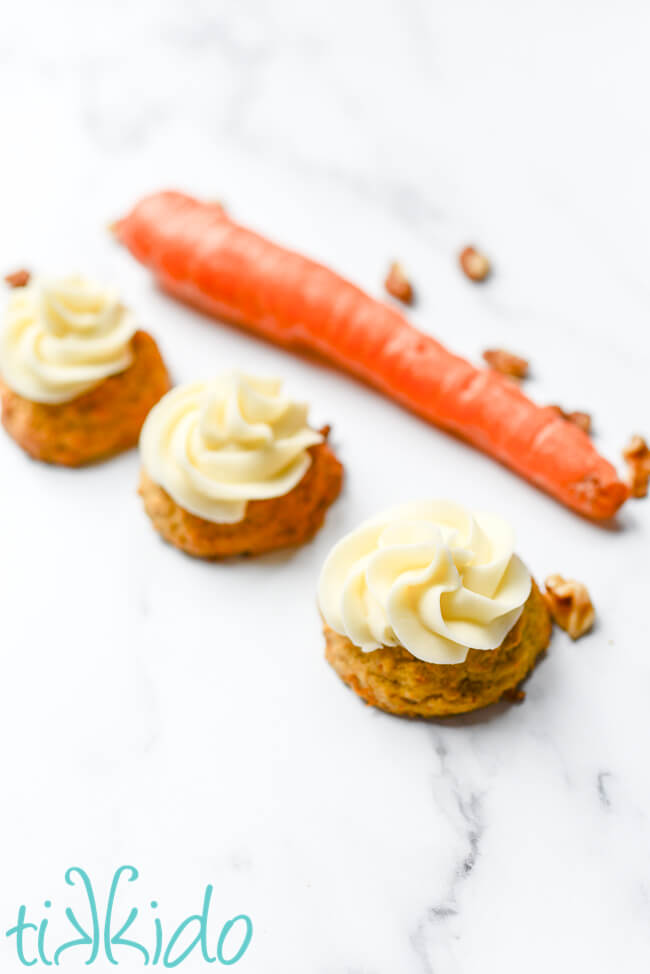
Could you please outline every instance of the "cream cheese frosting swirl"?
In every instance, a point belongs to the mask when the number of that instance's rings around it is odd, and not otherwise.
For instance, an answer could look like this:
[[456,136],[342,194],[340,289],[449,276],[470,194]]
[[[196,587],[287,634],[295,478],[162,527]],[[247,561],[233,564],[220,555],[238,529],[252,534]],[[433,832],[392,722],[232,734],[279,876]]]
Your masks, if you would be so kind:
[[0,370],[7,385],[18,394],[34,402],[56,404],[72,400],[110,377],[127,369],[132,361],[131,340],[136,330],[136,323],[132,314],[121,305],[115,292],[79,275],[74,275],[55,280],[36,282],[14,291],[10,299],[5,326],[0,341]]
[[421,661],[440,664],[454,664],[464,662],[469,649],[490,650],[497,648],[520,617],[531,589],[531,578],[523,562],[513,553],[514,535],[510,526],[498,516],[470,512],[458,505],[444,501],[420,501],[399,506],[363,523],[334,546],[324,565],[319,582],[319,603],[325,623],[366,653],[382,647],[401,645]]
[[239,373],[230,373],[211,381],[180,385],[164,396],[149,414],[142,430],[140,444],[143,465],[148,475],[184,509],[204,519],[218,523],[236,523],[244,518],[248,501],[284,496],[300,482],[311,463],[309,447],[322,442],[324,437],[307,426],[308,406],[290,401],[281,391],[282,384],[279,380],[257,378]]

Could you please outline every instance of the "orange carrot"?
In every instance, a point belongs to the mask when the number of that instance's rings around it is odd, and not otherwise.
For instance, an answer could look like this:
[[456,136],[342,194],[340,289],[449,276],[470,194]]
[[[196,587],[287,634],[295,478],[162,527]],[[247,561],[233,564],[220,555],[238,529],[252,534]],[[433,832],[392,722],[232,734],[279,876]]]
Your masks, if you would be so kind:
[[162,192],[143,199],[114,229],[136,258],[152,270],[163,290],[215,316],[243,326],[284,347],[314,352],[359,377],[425,419],[463,438],[582,514],[597,519],[611,518],[629,494],[612,465],[597,453],[589,436],[550,407],[539,407],[529,400],[515,383],[493,371],[476,368],[409,324],[399,311],[376,300],[325,267],[286,249],[232,222],[219,204],[203,203],[177,192]]

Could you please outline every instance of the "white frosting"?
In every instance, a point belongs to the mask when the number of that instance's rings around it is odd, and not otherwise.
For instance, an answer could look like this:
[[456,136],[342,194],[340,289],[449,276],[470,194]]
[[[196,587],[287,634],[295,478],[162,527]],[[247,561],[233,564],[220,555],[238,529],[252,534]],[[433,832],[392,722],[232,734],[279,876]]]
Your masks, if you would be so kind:
[[136,330],[136,323],[132,315],[120,304],[116,293],[80,276],[70,276],[58,280],[36,282],[12,292],[5,325],[0,341],[0,370],[7,385],[18,394],[31,401],[52,404],[72,400],[108,378],[127,369],[132,361],[131,340]]
[[307,425],[308,406],[292,402],[281,393],[282,382],[232,373],[208,382],[197,382],[177,387],[162,398],[149,414],[142,429],[140,445],[144,468],[153,481],[163,488],[184,509],[207,520],[219,523],[236,523],[244,518],[248,501],[284,496],[299,483],[312,461],[307,448],[323,441],[323,437]]
[[417,658],[429,663],[452,664],[464,662],[469,649],[490,650],[497,648],[519,618],[531,589],[531,578],[523,562],[513,553],[514,534],[510,526],[499,517],[482,513],[471,513],[460,506],[446,501],[420,501],[396,507],[364,523],[338,543],[327,558],[320,577],[319,604],[326,623],[366,653],[383,647],[401,645]]

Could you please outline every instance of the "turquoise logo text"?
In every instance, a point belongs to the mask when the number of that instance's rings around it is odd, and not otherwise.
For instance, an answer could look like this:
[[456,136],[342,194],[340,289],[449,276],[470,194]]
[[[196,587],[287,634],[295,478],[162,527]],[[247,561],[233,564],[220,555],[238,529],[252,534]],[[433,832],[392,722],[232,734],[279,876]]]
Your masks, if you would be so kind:
[[[122,963],[132,968],[133,962],[138,960],[143,966],[178,967],[189,957],[200,958],[208,964],[234,965],[244,957],[251,943],[254,925],[247,914],[239,914],[230,918],[216,930],[210,930],[210,910],[214,887],[207,884],[203,896],[200,911],[186,917],[167,932],[157,911],[159,902],[151,900],[146,911],[133,905],[133,888],[128,885],[136,882],[140,874],[134,866],[124,865],[115,870],[108,892],[105,909],[101,915],[92,882],[87,872],[79,867],[69,868],[65,874],[65,884],[75,888],[82,899],[82,908],[65,906],[63,913],[67,934],[63,939],[52,935],[52,900],[45,899],[43,918],[28,917],[26,905],[19,906],[16,922],[6,932],[6,936],[14,941],[18,960],[24,967],[65,965],[66,960],[80,962],[87,966],[99,961],[118,966]],[[148,929],[148,935],[143,938],[142,929]]]

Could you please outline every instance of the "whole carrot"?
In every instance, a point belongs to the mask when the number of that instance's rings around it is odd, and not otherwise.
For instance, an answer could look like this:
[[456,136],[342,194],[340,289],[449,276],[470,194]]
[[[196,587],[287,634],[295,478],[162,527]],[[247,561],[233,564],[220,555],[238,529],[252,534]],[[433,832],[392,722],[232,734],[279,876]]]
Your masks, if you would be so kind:
[[232,222],[218,204],[202,203],[178,192],[161,192],[143,199],[114,229],[136,258],[152,270],[163,290],[216,316],[241,325],[284,347],[315,352],[374,386],[410,410],[478,447],[578,512],[595,519],[611,518],[629,494],[612,465],[598,454],[587,434],[549,407],[539,407],[529,400],[515,383],[492,371],[479,370],[409,324],[400,312],[376,300],[326,267],[288,250]]

